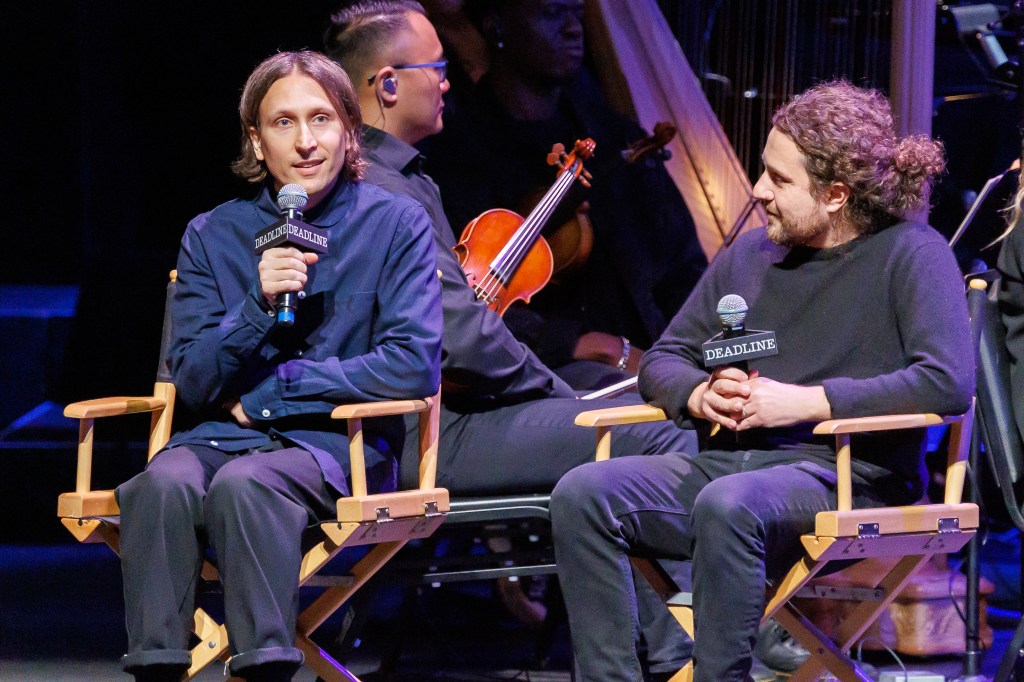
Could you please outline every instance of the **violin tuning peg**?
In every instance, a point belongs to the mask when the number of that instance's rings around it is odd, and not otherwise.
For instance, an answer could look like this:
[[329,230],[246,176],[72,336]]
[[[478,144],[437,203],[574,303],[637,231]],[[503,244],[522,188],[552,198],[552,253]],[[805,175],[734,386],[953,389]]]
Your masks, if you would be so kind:
[[559,165],[559,155],[553,151],[546,156],[546,161],[548,165],[554,166]]

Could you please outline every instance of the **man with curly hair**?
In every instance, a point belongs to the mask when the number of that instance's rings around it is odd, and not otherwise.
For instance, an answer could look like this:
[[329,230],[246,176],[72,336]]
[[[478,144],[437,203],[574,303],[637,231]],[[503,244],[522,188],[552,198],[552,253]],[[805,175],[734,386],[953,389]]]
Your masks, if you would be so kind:
[[[812,421],[910,411],[960,414],[968,408],[975,381],[962,281],[950,248],[932,228],[904,217],[925,205],[931,179],[943,169],[942,147],[924,136],[897,137],[889,105],[881,94],[839,81],[813,87],[776,112],[763,154],[764,170],[753,191],[769,214],[768,227],[746,233],[714,260],[695,290],[640,365],[641,394],[680,425],[697,428],[702,448],[694,457],[626,458],[584,465],[566,474],[555,489],[551,505],[558,571],[567,604],[580,680],[644,680],[636,651],[640,628],[628,555],[692,560],[695,619],[694,670],[697,682],[741,682],[747,678],[767,584],[801,556],[800,535],[812,531],[816,513],[835,507],[835,444],[812,433]],[[923,432],[854,436],[853,493],[857,507],[913,503],[923,494],[920,472]],[[776,331],[779,355],[750,361],[750,367],[704,367],[700,345],[721,328],[715,313],[718,301],[727,294],[740,294],[749,305],[748,327]],[[668,678],[670,668],[652,671]]]

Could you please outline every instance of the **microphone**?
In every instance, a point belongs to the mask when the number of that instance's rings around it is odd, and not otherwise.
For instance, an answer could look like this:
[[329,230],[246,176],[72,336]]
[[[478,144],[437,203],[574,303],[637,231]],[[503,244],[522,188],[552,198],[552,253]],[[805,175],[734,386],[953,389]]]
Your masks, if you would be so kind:
[[746,361],[759,358],[777,355],[778,351],[775,333],[770,331],[746,330],[745,321],[748,311],[747,304],[743,298],[734,294],[729,294],[720,299],[716,309],[722,328],[720,332],[703,344],[704,364],[707,369],[722,365],[732,365],[746,371]]
[[[283,217],[255,235],[255,252],[258,256],[268,249],[280,246],[294,246],[302,251],[323,254],[328,253],[328,241],[326,232],[302,222],[302,210],[308,202],[308,194],[302,186],[297,184],[287,184],[278,192],[277,203]],[[295,322],[298,301],[305,297],[304,291],[296,292],[285,292],[277,298],[277,323],[286,327],[292,326]]]
[[723,297],[717,305],[716,311],[723,328],[722,334],[724,338],[734,338],[745,334],[745,328],[744,324],[748,309],[746,302],[740,295],[730,294]]

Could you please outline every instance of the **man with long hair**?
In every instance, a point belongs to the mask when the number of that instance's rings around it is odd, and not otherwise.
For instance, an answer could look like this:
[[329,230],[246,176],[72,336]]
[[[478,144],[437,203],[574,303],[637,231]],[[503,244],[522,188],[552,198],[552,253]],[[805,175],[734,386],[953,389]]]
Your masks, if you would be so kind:
[[[294,645],[303,531],[309,525],[335,517],[337,498],[348,494],[348,440],[329,415],[335,404],[433,395],[438,389],[441,327],[440,294],[429,221],[421,206],[359,181],[362,174],[359,104],[345,71],[324,56],[310,52],[282,52],[262,62],[251,74],[241,96],[242,152],[234,171],[260,188],[255,198],[230,201],[192,220],[183,238],[177,266],[178,286],[170,311],[173,327],[169,366],[183,406],[168,446],[153,457],[144,471],[116,489],[122,521],[121,543],[129,648],[121,664],[140,681],[179,680],[188,667],[196,588],[207,545],[212,550],[222,582],[233,675],[263,682],[291,679],[303,656]],[[316,254],[281,245],[254,256],[254,235],[281,216],[275,200],[283,186],[295,184],[306,191],[305,220],[326,235],[326,253]],[[374,491],[391,489],[405,431],[399,418],[377,424],[367,442],[367,476]],[[275,309],[283,293],[306,291],[293,327],[275,323]]]
[[[890,413],[960,414],[968,409],[975,384],[963,286],[953,255],[944,240],[931,228],[903,217],[925,205],[930,180],[943,169],[942,147],[924,136],[897,137],[889,104],[881,94],[839,81],[812,87],[776,112],[763,154],[764,171],[753,190],[770,217],[768,227],[744,233],[714,260],[696,289],[640,364],[640,393],[678,424],[698,429],[701,451],[689,458],[626,458],[585,465],[568,473],[554,489],[551,506],[558,571],[567,604],[576,659],[583,681],[643,680],[635,647],[640,633],[628,555],[692,560],[695,620],[694,671],[697,682],[744,682],[751,668],[751,653],[764,605],[766,580],[781,575],[802,553],[800,535],[812,531],[816,513],[835,507],[836,483],[834,442],[812,433],[812,421]],[[854,437],[853,494],[857,507],[913,503],[924,493],[920,473],[924,434],[919,431]],[[748,327],[776,331],[779,355],[749,361],[751,366],[704,368],[701,345],[720,329],[716,305],[727,294],[741,295],[749,305]]]

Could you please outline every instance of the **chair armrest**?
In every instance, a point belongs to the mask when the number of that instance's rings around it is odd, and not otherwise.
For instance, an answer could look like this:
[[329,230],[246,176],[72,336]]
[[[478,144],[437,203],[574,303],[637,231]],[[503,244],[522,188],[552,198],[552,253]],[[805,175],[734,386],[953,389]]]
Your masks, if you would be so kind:
[[394,400],[359,403],[338,406],[331,413],[331,418],[348,420],[349,453],[352,496],[358,498],[367,497],[366,473],[362,419],[367,418],[419,413],[420,490],[433,489],[436,475],[436,468],[440,397],[440,393],[421,399]]
[[819,423],[812,431],[819,435],[835,435],[836,441],[837,497],[839,513],[852,510],[852,488],[850,434],[925,427],[953,423],[958,437],[951,440],[947,476],[952,480],[947,480],[946,503],[957,503],[961,500],[958,490],[962,490],[963,470],[964,443],[969,442],[969,422],[966,441],[959,432],[965,423],[965,416],[969,419],[974,407],[966,415],[943,416],[928,413],[896,415],[886,415],[830,420]]
[[76,402],[65,407],[64,416],[79,420],[78,456],[75,493],[81,495],[91,491],[91,481],[94,419],[106,417],[145,413],[151,413],[148,455],[149,459],[165,445],[170,436],[176,391],[172,383],[156,381],[152,396],[132,397],[109,397]]
[[148,397],[112,397],[95,399],[77,402],[67,405],[64,410],[64,415],[69,418],[86,419],[149,412],[165,408],[167,404],[166,399],[150,396]]
[[610,458],[611,442],[611,426],[646,422],[665,421],[667,417],[662,409],[647,404],[631,405],[587,411],[578,414],[575,419],[575,425],[597,428],[597,442],[595,456],[595,461],[603,461]]
[[667,420],[667,416],[662,409],[647,404],[614,407],[582,412],[575,417],[575,425],[590,427],[601,427]]
[[828,420],[820,423],[813,429],[813,433],[820,435],[833,435],[914,428],[918,428],[959,422],[963,416],[944,417],[934,414],[923,413],[919,414],[886,415]]
[[406,400],[395,400],[349,404],[336,407],[331,413],[331,417],[335,419],[357,419],[423,412],[430,408],[435,397],[429,397],[424,399]]

